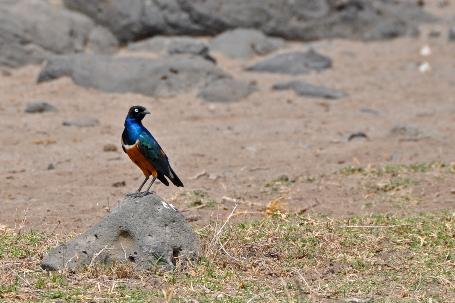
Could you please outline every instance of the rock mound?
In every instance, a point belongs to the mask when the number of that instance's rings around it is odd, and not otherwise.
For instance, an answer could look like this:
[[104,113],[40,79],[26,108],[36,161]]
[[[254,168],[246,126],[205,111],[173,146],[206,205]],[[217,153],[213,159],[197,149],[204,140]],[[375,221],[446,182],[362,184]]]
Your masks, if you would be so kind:
[[417,31],[417,26],[420,22],[432,20],[430,16],[422,11],[414,1],[370,0],[301,0],[297,1],[281,0],[180,0],[159,1],[139,0],[132,1],[116,0],[105,1],[64,0],[64,4],[69,8],[86,14],[98,23],[107,27],[123,42],[138,40],[159,34],[170,35],[214,35],[235,28],[255,28],[269,35],[282,37],[287,39],[310,40],[329,38],[372,39],[381,39],[413,34]]
[[72,240],[53,249],[45,256],[41,264],[42,268],[48,270],[60,270],[65,269],[76,271],[95,263],[130,262],[135,263],[140,269],[146,269],[159,263],[169,269],[173,268],[178,260],[193,259],[199,255],[200,249],[198,239],[185,219],[172,204],[167,203],[156,195],[131,194],[123,199],[118,207],[114,209],[97,224],[81,235]]
[[81,52],[85,50],[86,44],[90,42],[90,47],[99,52],[112,48],[104,42],[104,37],[110,35],[110,43],[116,44],[117,40],[107,29],[102,30],[95,25],[93,21],[86,16],[73,11],[58,8],[49,4],[47,1],[37,0],[5,0],[0,2],[0,56],[0,65],[12,67],[17,67],[22,65],[39,63],[52,54],[63,54]]
[[131,92],[151,96],[171,96],[195,88],[203,87],[215,80],[229,76],[214,64],[198,56],[189,56],[181,55],[165,56],[158,59],[154,59],[131,57],[115,57],[91,54],[76,54],[72,55],[53,56],[42,69],[38,77],[38,82],[43,82],[66,76],[71,77],[74,82],[80,86],[93,88],[108,92],[126,93]]

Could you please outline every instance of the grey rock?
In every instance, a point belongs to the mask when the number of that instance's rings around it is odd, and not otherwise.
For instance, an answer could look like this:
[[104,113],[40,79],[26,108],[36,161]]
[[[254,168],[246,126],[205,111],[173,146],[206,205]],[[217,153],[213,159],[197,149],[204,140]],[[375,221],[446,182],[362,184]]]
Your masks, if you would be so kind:
[[179,260],[183,261],[197,258],[200,252],[199,240],[181,214],[173,205],[166,202],[156,195],[140,193],[127,195],[119,204],[119,206],[114,209],[97,224],[67,243],[58,246],[50,251],[42,260],[41,268],[52,271],[67,269],[75,272],[95,263],[129,262],[134,263],[140,269],[147,269],[156,265],[162,265],[167,269],[172,269]]
[[381,113],[377,110],[370,108],[368,108],[364,107],[366,108],[361,108],[360,111],[362,113],[369,114],[377,116],[379,116]]
[[43,101],[35,101],[27,104],[25,110],[26,113],[35,113],[52,112],[56,112],[57,110],[57,108],[47,102]]
[[88,50],[97,53],[104,53],[109,54],[114,53],[118,50],[119,46],[119,42],[115,36],[107,29],[100,26],[96,26],[91,32],[88,37],[88,41],[87,46]]
[[204,55],[208,54],[209,48],[206,43],[196,39],[190,38],[186,39],[174,39],[170,41],[169,45],[167,50],[169,54],[185,54]]
[[206,43],[196,39],[190,39],[192,40],[180,39],[181,40],[174,39],[171,41],[167,49],[168,54],[173,55],[186,54],[190,55],[199,56],[216,64],[216,60],[210,55],[209,51],[209,47]]
[[62,123],[65,126],[87,127],[94,127],[98,125],[99,125],[99,120],[95,118],[87,117],[81,117],[81,118],[66,120]]
[[205,59],[215,62],[215,60],[210,56],[209,51],[209,47],[207,43],[198,39],[185,36],[170,37],[160,36],[155,36],[155,37],[137,42],[128,44],[128,49],[132,51],[138,51],[158,53],[165,53],[170,55],[181,54],[185,54],[199,56]]
[[95,88],[107,92],[128,93],[126,92],[137,93],[149,96],[171,96],[195,88],[201,87],[217,79],[228,77],[226,73],[210,62],[201,58],[179,55],[164,57],[156,59],[124,57],[116,58],[102,55],[76,54],[75,55],[55,56],[50,59],[41,71],[38,77],[38,82],[43,82],[66,76],[71,77],[74,82],[81,86]]
[[455,25],[451,26],[449,30],[448,37],[449,41],[454,42],[455,42]]
[[63,9],[59,9],[42,0],[5,0],[0,2],[0,65],[12,67],[17,67],[27,64],[40,63],[51,54],[58,54],[80,52],[84,50],[86,41],[90,32],[95,25],[87,16],[71,11]]
[[370,0],[301,0],[297,1],[281,0],[178,0],[134,0],[130,1],[118,0],[103,1],[63,0],[64,4],[69,8],[86,14],[98,23],[107,27],[123,42],[134,41],[159,34],[172,35],[214,35],[235,28],[255,28],[269,35],[295,40],[310,40],[330,38],[368,39],[381,39],[416,33],[418,23],[434,20],[412,1]]
[[248,96],[257,90],[257,87],[255,83],[239,80],[228,78],[213,81],[200,90],[198,97],[210,102],[231,102],[238,101]]
[[269,58],[261,60],[253,65],[246,68],[247,71],[261,72],[278,73],[295,75],[306,74],[314,70],[318,71],[330,68],[332,65],[332,60],[329,58],[318,53],[313,50],[310,50],[306,52],[302,52],[298,51],[278,54]]
[[128,50],[133,51],[151,52],[156,53],[162,53],[166,51],[170,43],[173,39],[178,39],[181,37],[174,37],[158,36],[160,35],[150,38],[146,39],[135,42],[132,42],[128,44]]
[[284,46],[284,41],[279,38],[272,38],[265,35],[260,31],[253,29],[243,29],[239,28],[234,30],[224,32],[211,40],[210,45],[212,50],[220,52],[229,57],[239,59],[247,59],[256,55],[266,55]]
[[303,81],[299,81],[295,81],[283,82],[273,85],[272,89],[277,90],[288,90],[290,89],[295,91],[298,95],[312,97],[330,99],[338,99],[346,96],[346,93],[341,91],[327,88],[322,86],[317,86]]

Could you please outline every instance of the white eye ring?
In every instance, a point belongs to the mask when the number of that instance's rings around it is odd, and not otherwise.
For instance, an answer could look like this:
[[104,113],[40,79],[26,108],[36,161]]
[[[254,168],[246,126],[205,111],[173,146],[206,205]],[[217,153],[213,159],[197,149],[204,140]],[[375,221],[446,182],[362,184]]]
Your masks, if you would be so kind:
[[135,111],[136,113],[140,111],[136,108]]

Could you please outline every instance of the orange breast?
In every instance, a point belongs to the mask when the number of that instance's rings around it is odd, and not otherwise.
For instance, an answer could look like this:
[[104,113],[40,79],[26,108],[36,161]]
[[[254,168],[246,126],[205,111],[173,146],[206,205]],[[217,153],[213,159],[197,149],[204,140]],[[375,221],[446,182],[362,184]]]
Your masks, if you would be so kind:
[[152,175],[155,177],[157,176],[157,172],[155,168],[150,162],[150,161],[145,158],[140,151],[138,146],[138,142],[136,142],[136,144],[129,146],[124,146],[125,151],[133,162],[141,169],[145,176],[149,176]]

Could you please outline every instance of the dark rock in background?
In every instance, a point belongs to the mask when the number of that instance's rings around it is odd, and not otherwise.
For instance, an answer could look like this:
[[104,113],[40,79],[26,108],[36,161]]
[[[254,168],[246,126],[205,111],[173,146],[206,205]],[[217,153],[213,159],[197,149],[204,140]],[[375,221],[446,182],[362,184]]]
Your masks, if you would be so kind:
[[269,58],[266,58],[245,69],[251,71],[260,72],[279,73],[295,75],[306,74],[314,70],[318,71],[332,67],[332,61],[331,59],[312,50],[305,52],[298,51],[278,54]]
[[303,81],[299,81],[295,80],[297,81],[293,81],[278,83],[271,87],[275,90],[287,90],[291,89],[295,91],[298,95],[303,96],[322,98],[331,99],[337,99],[346,96],[346,93],[341,91],[327,88],[322,86],[317,86]]
[[256,84],[250,82],[228,78],[220,79],[212,82],[200,90],[198,97],[210,102],[231,102],[238,101],[248,96],[257,90]]
[[234,30],[224,32],[211,40],[210,45],[212,50],[217,51],[229,57],[237,59],[247,59],[256,55],[266,55],[284,46],[284,41],[281,39],[268,37],[260,31],[252,29],[243,29],[239,28]]
[[42,268],[48,270],[61,270],[65,269],[76,271],[96,263],[129,262],[134,263],[141,269],[146,269],[156,265],[162,265],[171,270],[179,260],[194,259],[200,254],[200,248],[198,238],[186,222],[184,217],[177,211],[173,205],[166,202],[156,195],[133,194],[125,197],[123,201],[97,224],[81,235],[72,240],[53,249],[45,256],[41,264]]
[[414,3],[404,3],[388,0],[348,0],[344,1],[334,0],[302,0],[298,1],[278,0],[175,0],[162,1],[134,0],[130,1],[118,0],[105,1],[63,0],[68,8],[85,13],[98,23],[107,27],[123,42],[139,40],[159,34],[174,35],[213,35],[238,27],[255,28],[269,35],[282,37],[287,39],[312,40],[337,37],[355,39],[382,39],[417,33],[417,24],[434,19]]
[[45,1],[35,0],[5,0],[0,2],[0,65],[12,67],[16,67],[28,64],[40,63],[51,54],[64,54],[80,52],[84,51],[88,39],[91,33],[96,27],[94,23],[86,16],[73,11],[58,8],[49,4]]
[[229,76],[214,64],[197,56],[185,56],[181,55],[167,56],[157,59],[151,59],[131,57],[120,57],[116,58],[108,56],[84,54],[74,54],[76,55],[55,56],[50,59],[41,71],[38,78],[38,82],[44,82],[66,76],[71,77],[74,82],[81,86],[94,88],[108,92],[126,93],[128,92],[141,94],[149,96],[171,96],[195,88],[202,87],[215,80]]
[[57,110],[57,108],[45,101],[35,101],[27,104],[25,110],[26,113],[35,113],[52,112],[56,112]]

